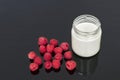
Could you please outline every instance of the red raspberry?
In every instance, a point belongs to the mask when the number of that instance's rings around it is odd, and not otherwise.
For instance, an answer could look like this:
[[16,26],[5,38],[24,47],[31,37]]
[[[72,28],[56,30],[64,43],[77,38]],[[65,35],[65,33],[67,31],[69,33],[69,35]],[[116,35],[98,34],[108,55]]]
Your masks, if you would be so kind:
[[62,54],[61,53],[57,53],[54,57],[54,59],[59,60],[61,61],[62,59]]
[[67,59],[72,59],[72,52],[70,51],[68,51],[64,53],[64,58]]
[[28,54],[28,58],[31,59],[33,59],[37,56],[35,52],[34,51],[30,51]]
[[53,60],[52,63],[54,69],[59,69],[61,65],[60,61],[58,60]]
[[48,42],[47,38],[45,37],[39,37],[38,40],[38,45],[46,45]]
[[30,63],[29,67],[30,71],[34,71],[38,70],[39,66],[38,64],[34,63]]
[[35,63],[39,65],[43,64],[42,63],[42,61],[41,57],[37,56],[34,60],[34,64]]
[[61,48],[65,51],[67,51],[69,48],[69,44],[66,42],[62,42],[60,45]]
[[44,59],[45,61],[49,61],[52,60],[52,55],[51,54],[47,52],[47,53],[44,54]]
[[52,62],[48,61],[47,61],[43,63],[45,64],[44,65],[45,69],[49,70],[50,69],[52,68]]
[[58,40],[54,39],[51,39],[50,42],[50,44],[54,45],[56,47],[58,44]]
[[54,48],[54,50],[55,54],[59,53],[63,53],[61,52],[63,51],[61,47],[58,47]]
[[69,60],[71,61],[67,61],[65,64],[68,71],[69,69],[71,71],[75,69],[77,64],[76,63],[74,60]]
[[43,55],[46,51],[46,47],[43,45],[42,44],[39,48],[40,53]]
[[47,46],[47,52],[52,53],[54,49],[54,46],[49,44]]

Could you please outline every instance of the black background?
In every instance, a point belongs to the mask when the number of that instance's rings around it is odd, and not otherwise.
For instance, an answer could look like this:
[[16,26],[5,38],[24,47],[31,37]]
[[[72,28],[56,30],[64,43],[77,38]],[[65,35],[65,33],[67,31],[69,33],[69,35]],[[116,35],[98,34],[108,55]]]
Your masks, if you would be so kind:
[[[1,0],[0,3],[0,79],[3,80],[9,80],[7,79],[16,80],[84,80],[82,79],[89,80],[119,80],[120,78],[120,35],[119,37],[120,31],[120,1],[118,0]],[[71,74],[66,70],[64,64],[64,60],[61,69],[59,72],[56,72],[52,71],[48,73],[45,71],[43,67],[39,70],[39,73],[35,75],[31,74],[28,67],[30,62],[28,58],[27,57],[27,53],[32,50],[36,51],[39,56],[39,54],[37,42],[37,38],[40,36],[44,36],[48,37],[48,39],[52,38],[56,38],[60,41],[58,42],[67,41],[71,44],[71,35],[72,21],[78,16],[82,14],[90,14],[95,16],[99,18],[102,24],[102,29],[103,31],[101,49],[98,56],[97,55],[91,58],[85,59],[79,57],[75,55],[74,56],[75,60],[77,60],[78,66],[74,73],[72,74]]]

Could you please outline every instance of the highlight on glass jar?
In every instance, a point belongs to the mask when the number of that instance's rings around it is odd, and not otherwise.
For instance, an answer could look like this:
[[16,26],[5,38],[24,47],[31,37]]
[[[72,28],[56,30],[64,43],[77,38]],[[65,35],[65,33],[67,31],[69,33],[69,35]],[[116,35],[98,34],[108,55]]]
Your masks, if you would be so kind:
[[101,38],[102,32],[101,28],[101,24],[99,20],[99,19],[94,16],[86,14],[85,15],[81,15],[76,18],[73,22],[71,33],[72,48],[74,52],[78,55],[82,57],[89,57],[93,56],[99,52],[100,48]]

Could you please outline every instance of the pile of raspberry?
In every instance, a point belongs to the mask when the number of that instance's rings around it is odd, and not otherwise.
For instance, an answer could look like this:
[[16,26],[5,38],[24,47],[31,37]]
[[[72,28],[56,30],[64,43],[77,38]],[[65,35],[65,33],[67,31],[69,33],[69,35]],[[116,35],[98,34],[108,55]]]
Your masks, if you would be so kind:
[[70,71],[74,70],[75,69],[77,64],[76,63],[72,58],[72,51],[69,50],[69,46],[68,42],[62,42],[59,46],[58,44],[58,40],[56,39],[50,39],[49,43],[48,40],[46,37],[39,37],[38,39],[39,51],[44,60],[43,62],[42,60],[43,59],[34,52],[35,51],[31,51],[28,53],[28,57],[31,61],[32,59],[32,61],[29,66],[30,71],[31,71],[33,72],[38,70],[39,69],[39,65],[40,67],[43,63],[44,62],[44,68],[47,70],[53,69],[52,68],[56,70],[60,69],[61,65],[61,62],[63,59],[64,58],[66,62],[65,63],[66,69]]

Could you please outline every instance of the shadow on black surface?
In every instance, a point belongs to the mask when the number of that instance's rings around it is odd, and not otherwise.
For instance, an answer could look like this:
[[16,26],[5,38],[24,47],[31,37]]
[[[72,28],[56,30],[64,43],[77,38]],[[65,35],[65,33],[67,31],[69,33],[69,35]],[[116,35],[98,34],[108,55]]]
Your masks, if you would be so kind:
[[70,75],[74,74],[76,70],[77,69],[75,69],[71,71],[70,71],[66,69]]
[[31,71],[30,70],[31,74],[35,75],[39,74],[39,69],[33,72]]
[[30,59],[28,60],[32,63],[34,61]]
[[49,73],[52,71],[52,67],[51,69],[47,69],[49,70],[45,69],[45,70],[48,74]]
[[54,72],[58,72],[62,69],[60,68],[58,69],[53,69]]
[[86,77],[84,76],[88,77],[86,76],[91,75],[94,73],[98,63],[98,55],[99,53],[96,55],[92,57],[86,58],[80,57],[73,52],[74,53],[73,56],[74,60],[77,62],[77,66],[76,70],[77,74],[81,75],[79,76],[83,76]]

